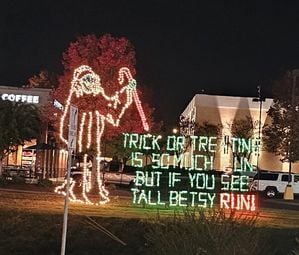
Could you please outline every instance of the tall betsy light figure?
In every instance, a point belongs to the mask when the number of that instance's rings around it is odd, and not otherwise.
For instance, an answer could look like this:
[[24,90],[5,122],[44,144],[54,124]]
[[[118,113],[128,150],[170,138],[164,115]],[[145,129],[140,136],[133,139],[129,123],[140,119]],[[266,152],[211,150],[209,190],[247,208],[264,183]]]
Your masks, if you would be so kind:
[[[105,129],[105,124],[110,124],[115,127],[118,127],[123,116],[126,110],[134,101],[140,116],[144,130],[148,131],[149,127],[136,90],[136,81],[132,76],[130,71],[126,66],[119,69],[118,83],[122,86],[120,90],[115,92],[113,96],[108,96],[101,84],[100,76],[93,71],[92,68],[86,65],[82,65],[74,70],[71,87],[60,122],[60,138],[67,145],[67,140],[64,135],[67,134],[67,118],[70,105],[76,96],[77,101],[87,96],[94,96],[98,100],[102,100],[102,105],[101,109],[95,109],[88,111],[79,111],[78,148],[78,152],[84,152],[90,148],[93,144],[96,148],[96,176],[95,181],[92,181],[92,175],[88,167],[88,154],[84,153],[83,160],[83,175],[81,187],[83,192],[79,199],[73,191],[76,181],[72,179],[70,186],[70,200],[96,205],[104,204],[109,201],[109,193],[105,188],[101,176],[100,162],[101,152],[101,139]],[[95,202],[89,194],[96,182],[99,196]],[[57,187],[55,191],[60,194],[65,194],[66,181],[63,185]]]

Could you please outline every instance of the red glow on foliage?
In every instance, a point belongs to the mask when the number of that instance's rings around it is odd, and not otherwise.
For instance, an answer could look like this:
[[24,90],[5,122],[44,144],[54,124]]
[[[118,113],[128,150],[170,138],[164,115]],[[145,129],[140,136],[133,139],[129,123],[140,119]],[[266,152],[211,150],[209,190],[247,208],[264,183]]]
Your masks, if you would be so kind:
[[[130,70],[132,77],[136,76],[135,63],[136,65],[134,46],[125,38],[115,38],[110,35],[105,35],[98,38],[94,35],[79,37],[76,42],[71,43],[69,47],[63,55],[64,72],[59,78],[59,83],[57,87],[53,92],[53,98],[57,100],[64,105],[71,87],[72,75],[75,68],[82,65],[88,65],[100,76],[102,84],[107,95],[111,96],[123,86],[118,81],[118,72],[120,68],[126,66]],[[139,103],[136,101],[134,106],[128,108],[120,122],[120,126],[116,128],[110,125],[106,126],[104,137],[105,140],[111,140],[124,132],[129,132],[144,133],[144,128],[140,116],[140,111],[138,108]],[[80,111],[88,112],[96,109],[104,113],[109,111],[114,117],[113,109],[107,109],[107,105],[105,101],[91,95],[87,95],[84,99],[77,100],[75,99],[72,103],[78,107]],[[140,85],[137,80],[136,95],[140,98],[144,115],[150,129],[153,124],[153,120],[152,116],[153,110],[148,104],[144,102],[144,96],[140,90]],[[57,130],[59,130],[59,120],[62,112],[52,106],[48,106],[46,110],[50,121],[55,124]],[[120,100],[124,100],[122,97]]]

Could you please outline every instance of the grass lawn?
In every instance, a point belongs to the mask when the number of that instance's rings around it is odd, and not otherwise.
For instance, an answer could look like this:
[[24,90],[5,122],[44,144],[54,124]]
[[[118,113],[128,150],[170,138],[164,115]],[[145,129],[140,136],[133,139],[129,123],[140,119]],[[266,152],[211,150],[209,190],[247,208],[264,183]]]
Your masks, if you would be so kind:
[[[113,196],[109,204],[98,207],[76,204],[70,204],[67,243],[67,254],[110,254],[114,255],[121,254],[154,254],[151,248],[151,239],[147,235],[153,232],[151,226],[158,222],[150,220],[156,217],[158,212],[161,218],[171,218],[175,212],[179,213],[183,212],[178,209],[176,211],[162,208],[143,208],[139,206],[132,206],[130,199],[121,199]],[[19,193],[0,191],[0,254],[59,254],[60,250],[64,199],[57,195],[46,193]],[[273,246],[274,254],[288,255],[295,246],[295,236],[299,237],[299,211],[264,209],[258,213],[257,228],[265,230],[271,235],[269,245]],[[110,231],[128,245],[124,246],[101,232],[95,224],[90,222],[90,218]]]

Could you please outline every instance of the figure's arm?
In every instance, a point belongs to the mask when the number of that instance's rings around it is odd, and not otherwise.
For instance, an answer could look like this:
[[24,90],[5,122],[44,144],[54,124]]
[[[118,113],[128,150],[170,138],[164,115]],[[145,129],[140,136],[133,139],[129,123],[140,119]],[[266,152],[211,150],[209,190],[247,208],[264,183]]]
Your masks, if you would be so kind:
[[135,79],[133,79],[132,75],[129,69],[130,68],[124,67],[119,70],[119,83],[122,84],[124,83],[124,77],[126,77],[129,83],[127,86],[123,87],[122,91],[126,89],[127,93],[127,99],[129,103],[130,104],[131,104],[133,99],[136,105],[138,111],[141,118],[144,130],[148,131],[149,130],[149,126],[146,119],[139,97],[137,93],[136,88],[137,84]]
[[149,126],[147,122],[147,120],[144,113],[141,102],[139,98],[138,94],[136,90],[135,91],[134,89],[133,94],[134,101],[138,110],[140,117],[142,121],[143,127],[145,131],[149,131]]
[[123,115],[126,109],[131,105],[133,101],[133,95],[135,90],[136,92],[136,80],[132,79],[133,80],[130,80],[128,85],[123,87],[120,91],[119,95],[120,94],[126,93],[126,101],[124,105],[122,106],[121,111],[118,117],[120,119]]

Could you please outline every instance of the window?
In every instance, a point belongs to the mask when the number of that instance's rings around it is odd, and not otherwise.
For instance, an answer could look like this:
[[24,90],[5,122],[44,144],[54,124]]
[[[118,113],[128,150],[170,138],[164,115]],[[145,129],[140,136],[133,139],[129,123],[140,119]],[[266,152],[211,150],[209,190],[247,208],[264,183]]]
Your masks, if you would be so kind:
[[276,181],[278,178],[278,174],[274,173],[259,173],[261,174],[256,174],[256,177],[255,175],[254,180],[263,180]]
[[[284,174],[283,176],[282,174],[282,179],[280,179],[284,182],[289,182],[289,175]],[[291,176],[291,178],[292,178],[292,177]]]
[[121,168],[121,164],[118,162],[110,162],[109,167],[109,171],[112,172],[119,172]]
[[294,182],[299,182],[299,175],[295,175],[294,178]]
[[140,168],[135,167],[127,165],[125,165],[123,169],[123,173],[130,173],[134,174],[137,170],[140,170]]

